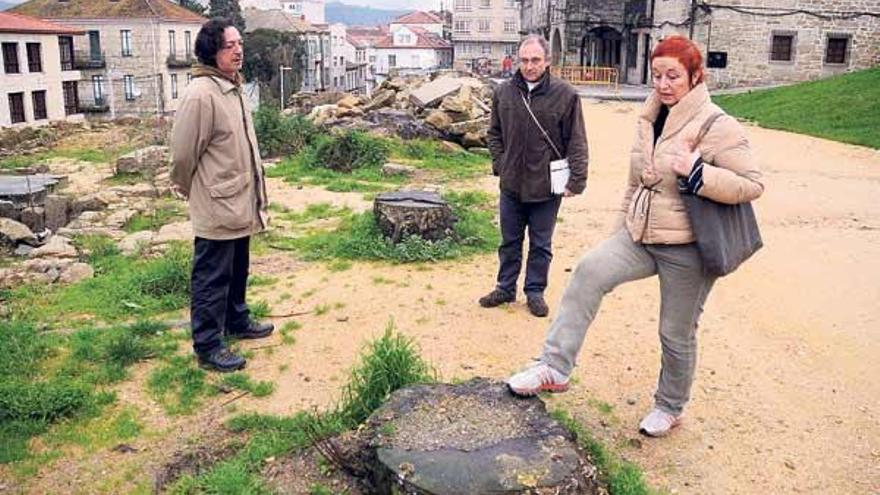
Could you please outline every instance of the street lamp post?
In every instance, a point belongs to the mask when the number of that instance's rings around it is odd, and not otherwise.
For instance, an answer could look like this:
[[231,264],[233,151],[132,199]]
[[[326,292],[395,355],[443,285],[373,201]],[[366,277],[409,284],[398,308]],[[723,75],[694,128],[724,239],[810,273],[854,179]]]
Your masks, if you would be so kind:
[[281,109],[283,112],[286,103],[284,93],[284,70],[293,70],[293,67],[287,67],[283,65],[279,65],[280,85],[280,91]]

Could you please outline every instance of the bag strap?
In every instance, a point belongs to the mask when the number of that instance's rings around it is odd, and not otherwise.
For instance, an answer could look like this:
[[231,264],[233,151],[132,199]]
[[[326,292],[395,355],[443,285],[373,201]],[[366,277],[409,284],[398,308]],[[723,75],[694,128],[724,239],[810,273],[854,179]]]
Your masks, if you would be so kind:
[[694,143],[695,146],[700,143],[717,119],[725,115],[723,112],[719,112],[710,116],[703,124],[697,134],[696,139]]
[[546,140],[550,145],[553,149],[559,159],[562,159],[563,157],[547,133],[541,125],[536,117],[532,111],[524,95],[520,92],[521,98],[525,106],[531,117],[540,130]]

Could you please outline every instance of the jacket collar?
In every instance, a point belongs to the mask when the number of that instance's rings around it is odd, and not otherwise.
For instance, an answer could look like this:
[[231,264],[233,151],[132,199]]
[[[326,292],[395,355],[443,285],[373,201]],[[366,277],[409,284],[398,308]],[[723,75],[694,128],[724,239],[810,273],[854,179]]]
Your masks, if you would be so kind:
[[[540,94],[546,90],[549,83],[550,75],[548,67],[537,82],[537,84],[531,92],[532,95]],[[520,70],[518,69],[512,78],[512,82],[519,88],[527,93],[529,92],[527,81],[524,78]]]
[[[700,83],[689,91],[678,103],[669,108],[669,113],[663,129],[662,135],[670,135],[677,132],[695,117],[698,112],[711,100],[707,89],[705,83]],[[656,119],[663,104],[660,99],[655,89],[647,99],[640,117],[652,124]]]
[[240,73],[236,73],[232,79],[230,77],[216,68],[212,66],[201,64],[195,64],[193,71],[193,77],[209,77],[217,83],[223,93],[227,93],[232,90],[240,88],[243,81]]

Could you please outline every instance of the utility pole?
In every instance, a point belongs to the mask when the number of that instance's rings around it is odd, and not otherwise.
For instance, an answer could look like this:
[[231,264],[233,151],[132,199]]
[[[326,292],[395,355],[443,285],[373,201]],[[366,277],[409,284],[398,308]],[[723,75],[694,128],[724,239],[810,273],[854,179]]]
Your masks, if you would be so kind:
[[690,24],[689,29],[689,39],[693,40],[694,34],[695,24],[696,18],[695,20],[696,10],[696,0],[691,0],[689,23]]

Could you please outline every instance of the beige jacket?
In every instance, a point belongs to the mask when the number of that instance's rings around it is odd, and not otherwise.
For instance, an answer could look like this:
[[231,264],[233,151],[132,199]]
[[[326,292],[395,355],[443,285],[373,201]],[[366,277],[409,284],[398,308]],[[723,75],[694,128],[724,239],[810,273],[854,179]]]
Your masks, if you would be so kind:
[[233,82],[213,67],[197,66],[193,73],[195,77],[186,89],[177,111],[171,138],[172,169],[171,179],[189,199],[190,212],[194,233],[197,237],[219,240],[235,239],[262,231],[268,223],[267,202],[264,175],[250,110],[241,93],[239,77]]
[[697,146],[705,164],[702,172],[703,186],[697,194],[722,203],[735,204],[754,200],[762,194],[764,187],[760,181],[761,176],[747,137],[741,125],[712,102],[704,84],[698,84],[671,109],[655,147],[653,125],[662,105],[656,93],[650,95],[639,118],[635,141],[631,151],[631,162],[627,188],[622,206],[626,226],[634,241],[649,244],[682,244],[695,241],[692,230],[678,187],[676,174],[671,166],[676,147],[680,144],[695,141],[701,127],[712,115],[721,114]]

